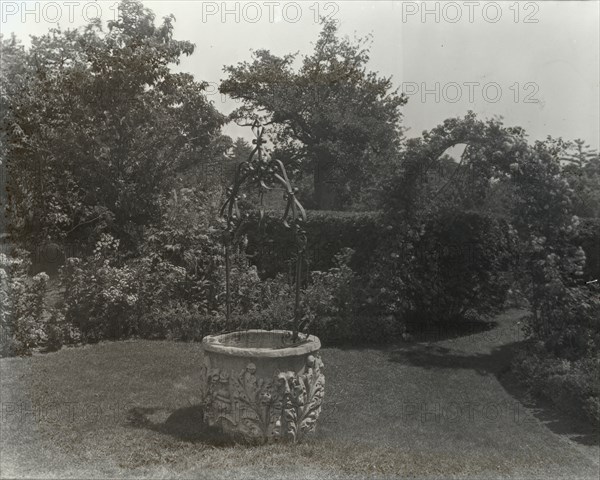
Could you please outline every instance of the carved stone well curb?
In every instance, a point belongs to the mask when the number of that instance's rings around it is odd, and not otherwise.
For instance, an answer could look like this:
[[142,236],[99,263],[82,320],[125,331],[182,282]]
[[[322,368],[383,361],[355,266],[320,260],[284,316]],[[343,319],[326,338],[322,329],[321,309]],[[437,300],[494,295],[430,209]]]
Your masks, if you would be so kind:
[[264,442],[284,440],[297,441],[314,429],[323,401],[325,380],[322,371],[323,364],[319,358],[320,340],[311,334],[302,342],[291,345],[292,332],[281,330],[247,330],[233,333],[205,337],[202,342],[204,357],[202,373],[204,420],[209,426],[218,427],[226,434],[252,441]]

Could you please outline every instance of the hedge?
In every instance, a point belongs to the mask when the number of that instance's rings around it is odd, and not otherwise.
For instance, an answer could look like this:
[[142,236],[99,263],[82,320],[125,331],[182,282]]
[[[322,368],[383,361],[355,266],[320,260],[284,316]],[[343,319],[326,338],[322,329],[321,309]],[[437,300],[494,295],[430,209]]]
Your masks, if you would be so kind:
[[[355,254],[350,266],[359,274],[366,274],[376,257],[378,248],[383,245],[383,239],[387,231],[382,212],[362,212],[318,211],[307,211],[308,258],[310,270],[326,270],[334,265],[334,257],[343,247],[354,248]],[[257,211],[252,214],[246,228],[248,236],[248,245],[246,251],[251,257],[252,263],[258,267],[262,276],[271,277],[278,273],[290,273],[295,251],[291,231],[283,227],[278,211],[266,212],[266,218],[263,232],[259,232]],[[585,278],[589,280],[600,279],[600,219],[592,218],[584,218],[581,222],[578,244],[582,246],[586,254]]]
[[[385,227],[382,223],[382,213],[376,212],[307,211],[306,231],[307,235],[307,257],[310,270],[324,271],[334,266],[334,256],[344,247],[352,248],[355,252],[350,266],[358,274],[367,273],[380,239]],[[257,212],[252,215],[244,230],[248,236],[247,254],[251,256],[252,263],[257,266],[262,276],[271,277],[278,273],[289,273],[296,250],[291,231],[284,227],[277,212],[267,212],[263,229],[259,230]]]

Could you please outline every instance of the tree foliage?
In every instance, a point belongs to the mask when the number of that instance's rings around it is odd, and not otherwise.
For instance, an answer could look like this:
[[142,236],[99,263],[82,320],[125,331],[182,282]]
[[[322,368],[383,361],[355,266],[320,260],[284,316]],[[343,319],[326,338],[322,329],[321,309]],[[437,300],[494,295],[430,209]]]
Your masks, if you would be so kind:
[[[407,244],[415,249],[431,234],[428,225],[450,214],[473,212],[495,216],[495,209],[489,209],[491,196],[498,192],[498,186],[507,186],[512,196],[508,210],[509,228],[514,228],[514,241],[513,256],[522,287],[529,299],[534,315],[538,315],[544,309],[550,294],[550,286],[558,284],[565,288],[581,286],[585,256],[575,243],[578,221],[573,214],[573,192],[568,183],[561,175],[561,159],[568,144],[558,139],[528,143],[523,129],[516,127],[505,127],[500,120],[482,121],[470,113],[463,118],[452,118],[418,138],[409,140],[401,158],[401,167],[397,176],[391,179],[386,190],[386,214],[395,232],[397,245]],[[448,149],[460,144],[466,145],[460,161],[454,167],[436,170],[447,178],[429,174],[445,159],[444,154]],[[411,283],[402,279],[411,273],[395,260],[385,261],[389,270],[400,276],[392,280],[401,286]],[[427,249],[427,254],[430,258],[437,252]]]
[[173,39],[173,16],[165,17],[160,25],[155,25],[155,15],[138,1],[124,0],[120,5],[119,19],[109,22],[106,32],[98,20],[81,30],[52,29],[48,34],[32,38],[31,48],[18,50],[13,39],[2,41],[2,55],[19,56],[21,60],[8,68],[2,76],[3,104],[2,133],[8,141],[3,155],[7,162],[11,232],[14,236],[35,241],[54,239],[71,242],[92,241],[105,230],[128,243],[135,242],[141,225],[145,225],[159,217],[158,198],[169,186],[175,174],[202,160],[219,132],[224,117],[204,98],[205,83],[195,81],[190,74],[171,72],[171,65],[179,63],[181,56],[193,54],[194,44]]
[[316,206],[321,209],[331,209],[359,202],[384,166],[393,158],[401,138],[400,109],[406,102],[406,98],[392,90],[391,80],[366,69],[369,58],[369,38],[353,41],[339,38],[336,22],[325,21],[313,53],[303,58],[301,66],[295,70],[296,53],[278,57],[266,49],[254,52],[252,61],[223,68],[228,76],[220,85],[221,92],[242,101],[242,105],[231,114],[231,119],[240,122],[249,121],[258,116],[264,122],[273,124],[275,148],[274,155],[288,164],[293,163],[306,173],[312,173]]
[[600,155],[581,139],[577,139],[569,143],[566,153],[562,160],[567,163],[563,169],[563,174],[574,191],[574,210],[578,216],[587,217],[600,218]]

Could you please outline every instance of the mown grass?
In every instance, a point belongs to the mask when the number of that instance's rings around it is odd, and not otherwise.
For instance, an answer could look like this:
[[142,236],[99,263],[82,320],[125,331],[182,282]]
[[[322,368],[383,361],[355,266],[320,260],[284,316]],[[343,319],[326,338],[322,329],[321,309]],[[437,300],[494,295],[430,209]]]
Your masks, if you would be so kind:
[[405,478],[598,478],[597,445],[571,441],[568,435],[558,434],[531,408],[525,405],[505,373],[515,347],[521,340],[517,324],[521,312],[513,311],[499,317],[493,329],[455,338],[420,338],[418,342],[383,348],[322,349],[326,370],[326,400],[318,429],[311,441],[298,445],[243,446],[224,441],[203,427],[201,420],[199,373],[202,357],[199,344],[143,341],[104,343],[26,358],[0,360],[2,411],[0,473],[3,478],[29,477],[60,478],[370,478],[375,476]]

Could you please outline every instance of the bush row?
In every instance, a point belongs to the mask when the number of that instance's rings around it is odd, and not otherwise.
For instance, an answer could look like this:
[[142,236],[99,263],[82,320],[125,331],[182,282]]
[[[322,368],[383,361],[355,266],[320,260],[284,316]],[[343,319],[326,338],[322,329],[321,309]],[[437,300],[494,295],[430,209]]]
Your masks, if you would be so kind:
[[[54,314],[43,317],[62,325],[52,336],[55,346],[35,338],[24,351],[40,343],[53,348],[61,343],[132,337],[198,340],[207,334],[240,328],[286,328],[293,317],[292,286],[287,274],[294,253],[290,233],[274,215],[268,215],[264,229],[275,244],[281,243],[285,246],[277,252],[260,250],[261,235],[257,222],[248,222],[246,231],[248,239],[245,253],[242,248],[234,258],[232,276],[233,314],[228,321],[224,314],[224,263],[219,228],[206,219],[215,218],[214,211],[204,211],[201,218],[190,221],[190,217],[198,214],[198,204],[206,203],[206,198],[197,198],[192,192],[181,192],[176,203],[169,205],[164,224],[148,230],[148,236],[138,256],[125,258],[121,255],[118,242],[106,234],[98,242],[92,256],[69,259],[61,273],[62,307]],[[325,344],[392,341],[405,331],[407,322],[456,321],[466,316],[488,314],[501,305],[508,285],[501,274],[506,270],[505,253],[509,250],[505,233],[509,230],[498,221],[473,213],[453,213],[430,219],[415,236],[413,231],[395,230],[385,224],[380,213],[309,212],[306,229],[309,240],[308,268],[305,268],[302,309],[309,331],[320,336]]]
[[[221,265],[215,265],[220,281],[205,282],[206,270],[200,277],[191,269],[177,266],[170,260],[152,259],[148,256],[119,261],[105,249],[101,256],[98,248],[96,254],[88,259],[70,258],[60,274],[60,288],[62,300],[57,307],[50,306],[48,300],[48,277],[44,272],[29,278],[24,272],[13,271],[11,277],[1,268],[0,312],[1,356],[26,355],[35,350],[52,351],[65,345],[131,338],[166,339],[199,342],[205,335],[249,328],[290,328],[294,316],[293,287],[283,274],[260,281],[255,267],[250,266],[243,255],[236,255],[232,260],[232,313],[229,318],[225,315],[223,270]],[[348,265],[353,252],[347,248],[335,257],[335,266],[325,271],[310,272],[307,284],[303,286],[300,308],[305,331],[319,335],[324,344],[388,340],[394,325],[385,325],[375,318],[364,321],[355,316],[358,306],[354,293],[360,289],[358,279]],[[104,238],[104,244],[114,244],[112,239]],[[13,259],[18,266],[23,263]],[[11,261],[3,261],[4,267]]]
[[[32,279],[27,274],[31,267],[20,258],[2,263],[2,355],[26,354],[35,349],[55,349],[64,344],[87,343],[132,337],[199,340],[207,334],[247,328],[289,328],[293,318],[293,289],[286,275],[279,274],[261,281],[256,268],[250,264],[241,244],[232,259],[231,284],[232,312],[228,319],[225,313],[225,277],[221,228],[218,223],[218,201],[211,195],[184,189],[165,202],[164,222],[147,229],[144,243],[134,256],[123,249],[118,240],[106,234],[101,235],[92,253],[84,257],[70,257],[60,271],[59,301],[56,307],[49,307],[47,295],[48,276],[42,273]],[[358,279],[349,265],[353,257],[351,249],[334,256],[330,268],[309,272],[302,289],[301,313],[309,331],[321,334],[324,343],[360,341],[367,332],[381,331],[373,328],[376,320],[360,323],[354,315],[356,303],[354,292],[360,290]],[[27,312],[23,305],[32,305]]]
[[[62,344],[132,337],[198,340],[207,334],[242,328],[287,328],[293,317],[292,287],[288,276],[295,251],[290,232],[274,214],[268,214],[262,231],[258,226],[257,213],[246,225],[247,242],[233,259],[232,282],[233,315],[228,320],[224,313],[224,260],[214,200],[185,189],[167,207],[163,224],[150,228],[140,252],[124,258],[117,242],[111,236],[102,236],[91,256],[70,259],[61,272],[62,306],[47,309],[40,300],[48,286],[44,275],[29,280],[23,263],[15,274],[5,265],[2,299],[2,337],[14,340],[10,351],[23,354],[35,347],[57,348]],[[494,313],[502,307],[511,281],[516,238],[509,223],[480,213],[442,210],[417,225],[390,227],[380,213],[309,212],[306,226],[309,255],[303,289],[302,311],[309,331],[320,336],[325,344],[393,341],[412,324],[458,321]],[[570,329],[569,337],[545,337],[556,345],[571,344],[589,333]],[[578,238],[592,246],[597,226],[590,226]],[[271,239],[265,249],[264,236]],[[543,313],[547,318],[553,307]],[[282,245],[277,251],[269,246]]]
[[[335,256],[344,248],[350,248],[355,252],[349,265],[355,273],[362,275],[367,273],[373,261],[382,231],[385,231],[382,215],[378,212],[346,212],[324,211],[308,211],[305,227],[307,238],[307,258],[310,271],[324,271],[335,266]],[[249,218],[244,229],[248,239],[246,252],[263,277],[272,277],[279,273],[288,273],[293,262],[295,250],[291,231],[284,226],[277,212],[266,212],[263,224],[260,225],[258,212],[254,212]]]
[[[350,266],[359,275],[368,274],[374,262],[382,253],[381,246],[386,238],[390,237],[390,225],[385,220],[381,212],[358,212],[308,211],[306,227],[308,241],[307,256],[311,270],[325,270],[334,266],[334,257],[343,248],[351,248],[355,251]],[[291,232],[284,227],[279,216],[274,212],[267,212],[263,227],[259,228],[258,213],[254,212],[250,217],[245,230],[248,236],[248,245],[246,250],[251,259],[251,263],[257,266],[262,276],[272,277],[278,273],[288,273],[295,253]],[[586,280],[600,279],[600,219],[588,218],[581,220],[576,244],[584,249],[586,256],[585,276]],[[444,238],[446,251],[462,252],[468,261],[472,261],[476,243],[466,243],[462,239]],[[502,231],[508,233],[508,224],[504,221]],[[460,220],[456,215],[450,214],[449,218]],[[436,252],[444,251],[444,247],[439,247]],[[422,246],[422,256],[426,252]]]

